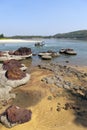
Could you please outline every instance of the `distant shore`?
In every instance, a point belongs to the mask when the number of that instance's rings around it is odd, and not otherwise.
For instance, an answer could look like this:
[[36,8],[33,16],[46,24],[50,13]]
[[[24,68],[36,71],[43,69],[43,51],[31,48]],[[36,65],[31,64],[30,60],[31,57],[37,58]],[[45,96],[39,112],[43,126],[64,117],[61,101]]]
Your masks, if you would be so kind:
[[42,42],[42,40],[38,40],[30,39],[25,40],[23,39],[0,39],[0,43],[15,43],[19,42],[22,43],[26,42],[29,43],[27,42],[31,43]]

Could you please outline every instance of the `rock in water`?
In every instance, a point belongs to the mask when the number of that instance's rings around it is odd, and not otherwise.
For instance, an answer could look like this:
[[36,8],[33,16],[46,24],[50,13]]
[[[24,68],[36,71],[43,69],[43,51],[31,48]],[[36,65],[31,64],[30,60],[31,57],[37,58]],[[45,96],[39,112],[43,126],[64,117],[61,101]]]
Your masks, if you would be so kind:
[[20,48],[14,52],[14,55],[28,55],[32,53],[30,48],[24,47],[22,47]]
[[7,70],[5,74],[8,79],[13,80],[19,80],[25,77],[26,77],[26,73],[21,70],[22,69],[16,68],[12,68],[14,69]]
[[26,110],[28,109],[21,108],[17,106],[11,105],[13,106],[8,107],[5,111],[5,112],[1,114],[0,119],[1,123],[5,125],[6,127],[10,127],[15,126],[15,125],[24,123],[29,121],[30,119],[31,121],[31,117],[32,113],[31,110]]

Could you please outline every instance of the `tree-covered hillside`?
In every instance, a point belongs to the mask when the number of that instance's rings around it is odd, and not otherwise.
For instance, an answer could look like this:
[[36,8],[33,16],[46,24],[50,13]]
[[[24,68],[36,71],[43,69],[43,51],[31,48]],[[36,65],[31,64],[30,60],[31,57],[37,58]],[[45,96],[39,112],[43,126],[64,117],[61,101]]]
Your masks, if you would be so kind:
[[67,38],[80,39],[87,39],[87,30],[78,30],[80,31],[76,31],[67,33],[57,34],[52,37],[56,38]]

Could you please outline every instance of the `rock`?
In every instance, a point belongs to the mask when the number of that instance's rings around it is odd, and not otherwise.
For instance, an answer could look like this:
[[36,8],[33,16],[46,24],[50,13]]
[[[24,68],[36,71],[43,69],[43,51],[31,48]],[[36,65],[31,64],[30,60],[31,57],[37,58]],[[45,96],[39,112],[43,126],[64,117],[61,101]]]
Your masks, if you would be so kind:
[[43,55],[41,58],[45,60],[51,60],[52,58],[52,56],[48,55]]
[[27,74],[18,68],[13,68],[12,70],[12,67],[9,71],[8,69],[5,74],[8,79],[13,80],[19,80],[25,77],[26,75]]
[[54,52],[50,55],[53,57],[57,57],[61,55],[57,52]]
[[37,55],[41,57],[44,56],[51,56],[51,53],[46,52],[42,52]]
[[63,88],[68,89],[69,89],[71,88],[67,85],[65,84],[64,83]]
[[58,52],[61,53],[71,55],[76,55],[77,53],[72,49],[68,48],[66,49],[62,49]]
[[61,108],[59,107],[55,110],[60,111],[61,111]]
[[65,52],[65,54],[72,55],[77,55],[77,53],[72,49],[66,49]]
[[53,79],[50,77],[46,77],[40,80],[48,84],[53,84],[54,83],[54,79]]
[[62,49],[58,52],[61,53],[65,53],[65,49]]
[[8,85],[9,87],[10,85],[11,89],[22,85],[27,83],[29,81],[30,77],[30,76],[27,72],[26,75],[24,78],[17,80],[11,80],[7,78],[6,79],[5,73],[7,72],[2,72],[4,71],[0,72],[0,82],[1,86],[3,86],[7,88]]
[[52,96],[48,96],[47,100],[48,98],[48,100],[52,100]]
[[0,116],[0,122],[4,125],[6,125],[4,126],[10,128],[16,125],[18,124],[16,123],[11,124],[8,120],[6,116],[6,114],[5,116],[4,114]]
[[21,63],[17,60],[13,59],[5,61],[3,63],[3,69],[8,70],[15,68],[15,67],[20,68],[22,67]]
[[67,63],[69,63],[69,61],[64,61]]
[[7,108],[6,113],[8,120],[12,123],[20,123],[20,124],[28,121],[32,118],[31,117],[32,112],[29,110],[24,109],[17,106],[11,106]]
[[41,56],[46,56],[57,57],[61,55],[57,52],[51,51],[53,50],[49,50],[46,52],[42,52],[37,55],[43,57]]
[[6,100],[6,101],[12,98],[15,98],[15,94],[11,93],[11,89],[13,89],[9,86],[2,86],[1,84],[0,89],[0,100]]
[[14,51],[14,55],[28,55],[32,53],[30,48],[24,47],[19,48],[18,50]]
[[17,80],[10,80],[5,77],[5,72],[0,72],[0,100],[4,100],[9,101],[7,100],[15,98],[15,94],[13,93],[11,93],[12,88],[14,88],[25,84],[29,81],[30,77],[30,75],[26,73],[26,75],[23,79]]
[[63,88],[63,84],[58,82],[55,82],[55,85],[59,88]]
[[66,103],[65,106],[65,110],[67,110],[71,109],[76,111],[81,110],[79,109],[81,108],[76,105],[72,103]]
[[75,90],[79,90],[80,89],[79,86],[73,86],[74,91]]
[[69,103],[66,103],[65,106],[65,110],[71,109],[72,107],[73,106]]
[[31,110],[26,110],[28,109],[21,108],[17,106],[11,105],[13,106],[8,107],[5,111],[5,112],[1,114],[0,119],[1,123],[3,123],[6,127],[10,127],[14,126],[18,124],[21,124],[27,122],[31,120],[31,116],[32,114]]

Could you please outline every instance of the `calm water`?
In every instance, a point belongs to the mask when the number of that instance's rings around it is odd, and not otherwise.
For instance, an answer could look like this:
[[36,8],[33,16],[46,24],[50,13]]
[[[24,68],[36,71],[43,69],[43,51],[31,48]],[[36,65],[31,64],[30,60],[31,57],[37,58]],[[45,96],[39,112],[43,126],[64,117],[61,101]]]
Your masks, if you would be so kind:
[[[9,43],[0,44],[0,50],[15,50],[19,48],[20,47],[30,47],[32,50],[32,52],[38,54],[38,52],[45,51],[49,50],[58,51],[62,48],[73,48],[77,53],[77,55],[76,56],[60,55],[60,57],[54,58],[50,61],[49,62],[55,62],[53,61],[60,63],[66,64],[66,61],[70,61],[69,62],[68,64],[81,65],[87,65],[87,41],[74,40],[58,39],[47,39],[43,40],[45,41],[45,46],[41,47],[36,47],[35,48],[34,43],[11,43],[7,44]],[[37,63],[42,62],[47,62],[49,61],[43,61],[37,56],[33,56],[32,59],[32,64],[36,65]]]

